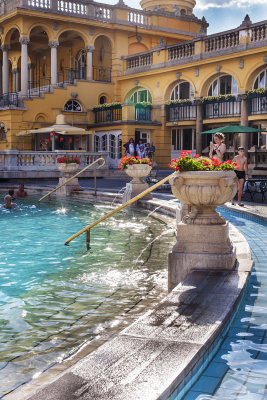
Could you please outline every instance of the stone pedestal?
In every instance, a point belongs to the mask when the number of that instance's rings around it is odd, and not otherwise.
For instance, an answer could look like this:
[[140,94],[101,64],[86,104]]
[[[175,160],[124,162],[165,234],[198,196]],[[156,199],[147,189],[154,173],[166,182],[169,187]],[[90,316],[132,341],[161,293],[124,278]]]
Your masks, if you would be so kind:
[[[150,165],[146,164],[136,164],[134,165],[130,165],[126,168],[125,172],[130,176],[133,178],[131,182],[126,184],[126,189],[123,195],[123,199],[122,200],[123,204],[138,195],[145,191],[145,190],[149,188],[149,185],[145,182],[144,178],[149,175],[150,172],[152,168]],[[152,199],[152,197],[151,193],[148,194],[141,198],[147,200]]]
[[236,256],[229,238],[229,226],[225,219],[216,212],[216,206],[220,205],[233,198],[237,190],[237,180],[234,171],[189,171],[187,172],[177,173],[170,181],[173,193],[179,200],[185,204],[190,205],[191,211],[185,215],[177,225],[177,242],[169,256],[168,282],[169,290],[172,290],[177,284],[181,282],[192,269],[230,270],[234,267]]
[[229,226],[228,222],[218,225],[189,225],[181,221],[177,226],[177,242],[169,255],[168,285],[170,291],[180,282],[181,282],[192,269],[230,270],[233,268],[235,261],[236,255],[229,237]]
[[[70,182],[66,184],[62,187],[56,191],[56,195],[60,197],[63,197],[70,196],[72,191],[78,188],[80,188],[78,180],[78,178],[75,178],[70,181]],[[68,178],[64,177],[60,177],[62,178],[59,178],[59,185],[60,185],[66,182]]]

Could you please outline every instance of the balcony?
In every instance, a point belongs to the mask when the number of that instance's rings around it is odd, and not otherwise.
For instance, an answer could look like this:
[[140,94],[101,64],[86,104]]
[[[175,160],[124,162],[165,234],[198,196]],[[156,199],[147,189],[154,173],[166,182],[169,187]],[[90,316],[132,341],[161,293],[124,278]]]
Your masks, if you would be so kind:
[[121,121],[122,119],[122,107],[121,105],[117,105],[115,106],[111,106],[103,108],[96,108],[93,110],[95,115],[95,123],[104,123],[116,121]]
[[106,82],[111,82],[111,68],[95,67],[93,67],[93,80],[97,81]]
[[241,101],[237,100],[232,100],[228,101],[214,101],[210,102],[208,101],[204,103],[203,114],[203,118],[206,119],[224,118],[231,117],[236,117],[241,115]]
[[191,121],[196,120],[196,106],[191,104],[169,104],[165,106],[166,114],[166,121],[168,122],[181,121]]
[[141,104],[136,104],[135,107],[135,120],[138,121],[151,121],[151,106],[145,106]]
[[21,106],[20,104],[19,97],[18,93],[7,93],[0,95],[0,108],[16,108]]
[[255,115],[266,114],[267,112],[267,94],[263,95],[257,94],[252,94],[254,95],[249,95],[249,111],[250,115]]

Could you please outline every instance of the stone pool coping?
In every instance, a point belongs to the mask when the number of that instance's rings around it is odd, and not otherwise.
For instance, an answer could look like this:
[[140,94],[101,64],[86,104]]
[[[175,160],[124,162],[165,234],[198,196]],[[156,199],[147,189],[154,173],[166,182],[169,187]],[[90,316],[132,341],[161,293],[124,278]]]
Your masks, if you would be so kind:
[[[219,342],[226,333],[227,325],[234,313],[240,301],[249,275],[253,265],[249,246],[242,234],[231,225],[230,230],[230,235],[236,249],[237,257],[236,269],[229,271],[192,271],[185,280],[181,283],[153,309],[148,311],[116,336],[99,347],[60,375],[52,382],[33,393],[29,394],[22,388],[7,396],[6,399],[51,400],[93,400],[146,400],[167,399],[177,387],[182,391],[186,391],[189,382],[207,357],[211,356]],[[153,209],[160,206],[157,213],[164,214],[160,218],[175,218],[177,205],[175,200],[166,201],[157,199],[146,201],[140,201],[142,207]],[[88,192],[78,192],[73,196],[85,200],[92,200],[96,198]],[[105,192],[97,195],[97,200],[105,201],[114,198],[114,194]]]

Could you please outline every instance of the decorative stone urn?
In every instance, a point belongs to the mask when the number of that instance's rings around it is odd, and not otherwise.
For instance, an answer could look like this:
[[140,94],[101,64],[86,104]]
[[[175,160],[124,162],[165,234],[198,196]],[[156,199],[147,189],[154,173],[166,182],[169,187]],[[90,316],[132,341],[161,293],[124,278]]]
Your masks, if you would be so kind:
[[184,172],[177,172],[170,179],[173,194],[183,203],[188,205],[190,212],[183,217],[182,221],[177,224],[177,242],[169,256],[169,288],[170,290],[186,277],[191,269],[232,269],[235,262],[235,254],[229,238],[229,223],[215,211],[216,207],[225,203],[233,198],[237,191],[237,179],[234,171],[186,171]]
[[[144,191],[149,188],[149,186],[145,180],[145,179],[149,174],[152,168],[152,166],[148,164],[134,164],[132,165],[128,165],[125,171],[127,175],[133,178],[130,182],[126,184],[126,189],[123,195],[123,203],[127,202],[128,201],[132,198],[136,196]],[[151,199],[152,197],[151,192],[143,197],[143,199]]]
[[[62,163],[57,163],[57,167],[61,172],[63,176],[59,178],[59,185],[63,184],[65,182],[75,174],[79,167],[79,164],[75,163],[68,163],[70,164]],[[79,188],[79,185],[78,178],[75,178],[56,191],[57,196],[61,197],[70,196],[71,192],[76,188]]]

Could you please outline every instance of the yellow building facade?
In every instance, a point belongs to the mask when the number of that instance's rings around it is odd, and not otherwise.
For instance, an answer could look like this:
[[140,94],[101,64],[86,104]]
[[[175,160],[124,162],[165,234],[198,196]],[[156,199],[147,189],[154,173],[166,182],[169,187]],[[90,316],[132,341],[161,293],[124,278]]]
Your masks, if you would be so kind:
[[[6,154],[22,154],[21,160],[28,157],[29,152],[42,152],[51,153],[65,151],[107,154],[110,168],[117,168],[119,159],[124,153],[124,145],[132,136],[136,141],[153,142],[156,149],[155,160],[160,167],[167,167],[170,159],[179,155],[181,150],[191,150],[196,153],[206,154],[211,136],[198,134],[202,131],[233,123],[265,129],[267,124],[267,21],[252,23],[247,15],[240,27],[213,35],[207,35],[207,23],[204,17],[200,21],[193,13],[195,0],[164,0],[159,5],[157,0],[141,0],[143,10],[131,9],[121,0],[116,5],[111,6],[90,1],[62,0],[14,0],[9,2],[0,2],[0,38],[2,51],[0,81],[0,167],[6,164]],[[226,135],[228,157],[232,158],[238,145],[244,145],[248,151],[251,174],[256,175],[266,175],[267,142],[265,133]],[[75,136],[51,133],[41,134],[28,134],[28,130],[53,125],[58,114],[64,114],[69,124],[86,129],[90,134]]]

